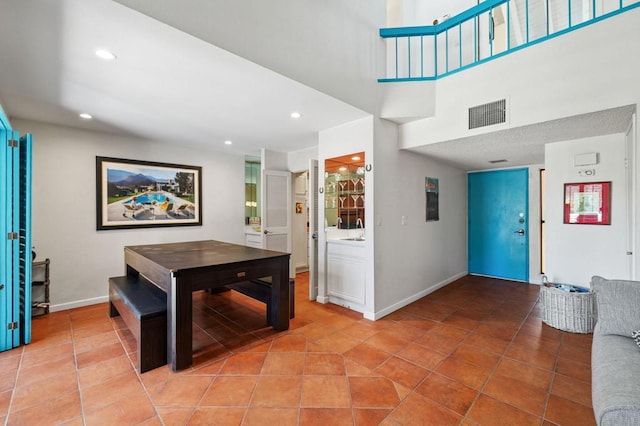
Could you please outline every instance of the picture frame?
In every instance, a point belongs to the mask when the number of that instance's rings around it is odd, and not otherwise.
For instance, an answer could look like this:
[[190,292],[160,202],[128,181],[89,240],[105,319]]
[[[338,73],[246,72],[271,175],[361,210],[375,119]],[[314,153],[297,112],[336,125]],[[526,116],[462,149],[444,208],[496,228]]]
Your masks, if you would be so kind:
[[426,222],[435,221],[439,221],[439,180],[436,178],[425,177],[426,210]]
[[564,187],[564,224],[570,224],[599,225],[611,225],[611,181],[606,182],[565,183]]
[[96,156],[96,198],[97,230],[104,230],[184,226],[202,226],[202,167],[155,162]]

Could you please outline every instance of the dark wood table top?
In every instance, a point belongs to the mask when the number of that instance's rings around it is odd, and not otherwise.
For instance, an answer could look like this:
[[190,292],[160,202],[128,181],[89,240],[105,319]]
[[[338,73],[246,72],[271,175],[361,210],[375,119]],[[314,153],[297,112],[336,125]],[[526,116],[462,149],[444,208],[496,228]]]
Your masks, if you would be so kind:
[[260,259],[265,259],[290,256],[290,253],[279,252],[212,240],[128,246],[124,248],[142,256],[173,273],[183,270],[230,264]]

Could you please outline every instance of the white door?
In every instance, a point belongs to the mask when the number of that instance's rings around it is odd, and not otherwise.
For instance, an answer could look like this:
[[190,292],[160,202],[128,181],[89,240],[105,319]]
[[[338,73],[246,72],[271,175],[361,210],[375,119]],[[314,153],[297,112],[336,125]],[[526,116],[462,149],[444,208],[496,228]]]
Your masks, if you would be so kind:
[[635,114],[625,134],[626,160],[626,195],[625,199],[626,205],[626,224],[627,228],[626,237],[626,253],[628,261],[627,272],[627,279],[633,280],[637,280],[636,257],[634,248],[636,231],[636,215],[634,203],[634,193],[636,190],[636,177],[635,170],[637,166],[635,159],[635,145],[634,140],[635,130],[634,132]]
[[268,170],[263,170],[262,181],[262,215],[264,239],[263,242],[263,248],[269,250],[291,253],[291,241],[290,237],[291,221],[291,172]]
[[318,293],[318,161],[311,159],[309,162],[309,186],[308,190],[309,214],[309,230],[308,234],[309,238],[308,243],[309,251],[309,300],[316,300]]

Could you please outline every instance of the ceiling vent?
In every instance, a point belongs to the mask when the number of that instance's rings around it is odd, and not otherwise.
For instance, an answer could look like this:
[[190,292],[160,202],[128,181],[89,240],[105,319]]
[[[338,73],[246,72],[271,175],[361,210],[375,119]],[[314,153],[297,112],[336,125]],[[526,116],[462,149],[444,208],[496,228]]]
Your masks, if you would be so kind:
[[477,128],[506,122],[506,99],[497,101],[469,108],[469,129],[473,129]]

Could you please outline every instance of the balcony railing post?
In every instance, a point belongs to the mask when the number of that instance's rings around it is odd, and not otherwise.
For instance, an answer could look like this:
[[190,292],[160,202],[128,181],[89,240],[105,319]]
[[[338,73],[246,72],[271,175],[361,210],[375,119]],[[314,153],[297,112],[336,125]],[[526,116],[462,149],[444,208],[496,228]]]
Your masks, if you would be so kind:
[[458,24],[459,34],[459,59],[459,67],[460,69],[463,65],[462,46],[463,42],[462,35],[462,23]]
[[421,63],[420,61],[421,67],[421,77],[424,77],[424,36],[421,36],[420,39],[420,57]]
[[398,49],[398,37],[395,37],[395,78],[398,79],[398,56],[399,58]]
[[507,47],[506,49],[507,51],[511,49],[511,23],[510,6],[511,2],[509,1],[506,3],[507,7],[507,16],[505,22],[506,20],[507,30],[507,41],[506,45]]
[[525,13],[526,33],[526,43],[530,42],[529,41],[529,1],[527,0],[525,0]]
[[407,64],[408,68],[407,72],[408,78],[411,78],[411,37],[407,37]]
[[438,58],[437,39],[437,35],[436,33],[433,37],[434,41],[434,77],[437,77],[438,75]]
[[568,0],[568,28],[571,28],[572,26],[572,7],[571,0]]

